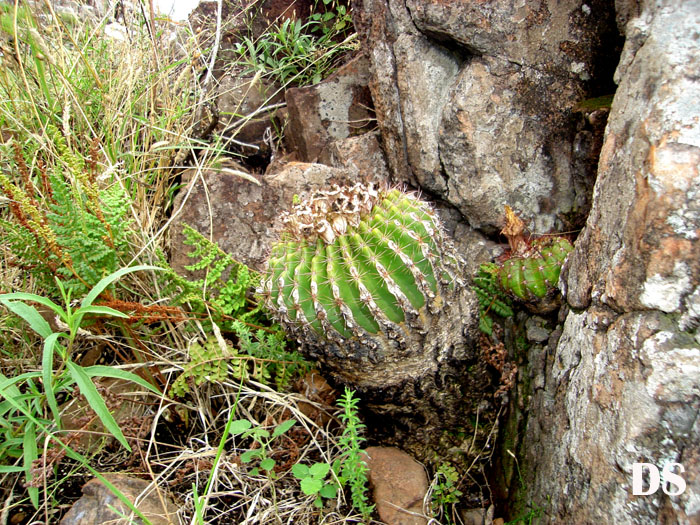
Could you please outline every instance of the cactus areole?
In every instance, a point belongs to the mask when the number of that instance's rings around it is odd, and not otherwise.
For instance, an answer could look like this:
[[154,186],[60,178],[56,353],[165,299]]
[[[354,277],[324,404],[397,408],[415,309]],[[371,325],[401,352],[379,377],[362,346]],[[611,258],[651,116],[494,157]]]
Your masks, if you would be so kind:
[[396,189],[358,184],[350,187],[319,191],[283,215],[283,234],[271,250],[265,279],[260,290],[268,307],[285,327],[299,339],[306,353],[328,365],[336,377],[357,387],[382,388],[436,372],[439,360],[463,352],[465,334],[476,322],[471,307],[467,306],[461,266],[434,210],[416,195]]

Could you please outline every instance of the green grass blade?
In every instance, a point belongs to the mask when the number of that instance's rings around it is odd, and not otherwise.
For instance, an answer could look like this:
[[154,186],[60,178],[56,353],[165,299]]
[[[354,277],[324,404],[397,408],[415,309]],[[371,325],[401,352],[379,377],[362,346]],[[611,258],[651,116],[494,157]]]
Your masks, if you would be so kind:
[[[25,429],[23,443],[23,460],[26,482],[29,483],[33,478],[31,470],[33,462],[38,458],[38,454],[36,432],[36,428],[34,422],[29,422],[25,425]],[[39,505],[39,493],[37,487],[28,487],[28,491],[32,505],[37,509]]]
[[36,302],[48,307],[61,317],[64,322],[66,321],[66,315],[62,307],[58,305],[49,299],[35,294],[20,292],[10,293],[0,295],[0,302],[6,305],[6,301],[25,301]]
[[79,309],[79,314],[87,314],[106,315],[123,318],[128,318],[129,315],[110,307],[104,306],[87,306]]
[[0,301],[12,312],[26,321],[33,330],[43,338],[46,338],[53,332],[49,324],[39,313],[34,307],[22,302],[12,301],[2,298]]
[[99,281],[85,297],[81,304],[82,308],[90,306],[95,299],[111,284],[118,279],[127,274],[130,273],[143,270],[163,270],[163,268],[150,265],[141,265],[122,269],[121,269],[105,277]]
[[60,429],[60,413],[55,395],[53,381],[53,366],[54,348],[61,334],[59,333],[52,333],[45,339],[42,357],[42,379],[47,402],[53,416],[57,428]]
[[81,368],[88,377],[108,377],[117,379],[121,379],[133,382],[149,390],[155,394],[160,396],[162,394],[159,389],[134,373],[112,367],[101,365],[93,365],[93,366]]
[[25,470],[23,466],[16,466],[0,465],[0,473],[13,473],[22,472]]
[[10,396],[14,398],[18,397],[22,395],[19,390],[15,385],[26,380],[41,377],[41,372],[29,372],[18,375],[12,378],[8,378],[1,374],[0,375],[0,394],[6,397]]
[[129,451],[132,451],[117,423],[107,407],[105,402],[97,390],[91,379],[82,367],[71,361],[67,361],[67,366],[71,375],[77,384],[81,392],[85,397],[89,405],[95,412],[109,432]]

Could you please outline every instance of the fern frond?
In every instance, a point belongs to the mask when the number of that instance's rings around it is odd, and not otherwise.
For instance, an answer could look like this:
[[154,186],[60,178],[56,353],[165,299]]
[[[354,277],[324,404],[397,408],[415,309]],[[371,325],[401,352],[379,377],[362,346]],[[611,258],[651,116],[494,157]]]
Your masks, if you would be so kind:
[[179,306],[187,305],[192,312],[212,317],[213,321],[226,331],[231,331],[231,323],[238,320],[259,324],[263,316],[262,307],[251,299],[253,291],[260,282],[260,274],[237,261],[214,243],[186,224],[183,229],[186,245],[194,247],[187,255],[194,261],[185,267],[189,271],[205,272],[203,278],[190,280],[176,273],[167,263],[164,256],[160,254],[160,265],[167,269],[161,274],[164,295],[170,295],[172,304]]
[[234,324],[239,341],[239,348],[235,348],[227,343],[224,347],[216,337],[210,337],[203,343],[196,342],[191,345],[189,352],[189,361],[172,384],[171,395],[181,397],[191,392],[192,388],[208,383],[216,383],[231,379],[242,382],[250,378],[265,385],[274,380],[279,389],[288,387],[292,377],[306,374],[312,367],[297,353],[284,351],[284,341],[275,334],[269,334],[259,329],[254,335],[246,325],[236,321]]
[[513,316],[514,313],[511,307],[511,301],[509,297],[500,286],[498,278],[499,267],[493,263],[485,263],[480,265],[479,269],[473,280],[474,285],[473,288],[479,303],[480,317],[479,326],[480,330],[488,335],[492,335],[493,323],[493,319],[489,314],[494,313],[504,318]]

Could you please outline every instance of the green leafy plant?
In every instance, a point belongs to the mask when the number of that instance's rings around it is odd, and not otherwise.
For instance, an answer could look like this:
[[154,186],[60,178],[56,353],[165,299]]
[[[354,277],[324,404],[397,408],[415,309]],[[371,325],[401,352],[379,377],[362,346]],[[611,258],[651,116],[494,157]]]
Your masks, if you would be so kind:
[[264,384],[273,380],[279,389],[285,389],[289,384],[291,379],[305,373],[311,368],[311,364],[306,361],[297,353],[283,350],[286,343],[279,332],[270,333],[260,329],[254,332],[240,321],[236,321],[232,327],[239,340],[238,349],[219,337],[212,336],[202,343],[196,342],[191,345],[189,351],[189,360],[182,372],[172,384],[171,395],[181,397],[190,392],[192,388],[207,383],[214,383],[233,378],[238,381],[252,379]]
[[259,467],[255,467],[250,471],[251,475],[255,475],[259,474],[259,469],[266,471],[268,475],[272,475],[276,464],[275,460],[268,456],[268,452],[271,442],[284,434],[292,428],[297,422],[293,419],[289,419],[276,426],[271,433],[263,427],[254,425],[250,420],[246,419],[233,420],[230,426],[230,434],[234,436],[239,436],[243,439],[250,437],[257,446],[249,449],[241,454],[240,458],[242,463],[246,464],[250,463],[254,460],[259,460]]
[[309,496],[316,496],[314,504],[317,508],[323,508],[323,499],[333,499],[337,497],[338,491],[338,485],[335,481],[326,479],[331,472],[331,465],[324,462],[322,463],[315,463],[310,466],[298,463],[292,466],[292,472],[295,477],[300,480],[300,486],[303,493]]
[[[93,382],[92,377],[109,377],[123,379],[134,382],[159,395],[158,389],[138,376],[126,371],[103,366],[82,367],[73,361],[71,356],[75,340],[80,333],[82,321],[86,315],[126,317],[123,313],[108,307],[92,305],[94,301],[115,281],[124,275],[141,270],[158,270],[155,266],[138,266],[117,271],[100,280],[82,300],[79,307],[75,309],[71,306],[71,289],[65,289],[60,280],[55,281],[63,298],[64,306],[60,306],[47,298],[32,293],[12,293],[0,295],[0,303],[12,312],[26,321],[30,327],[44,340],[41,371],[21,374],[13,378],[0,377],[0,395],[6,400],[0,407],[0,416],[4,418],[0,426],[6,429],[11,428],[19,421],[23,427],[23,455],[25,475],[29,484],[32,479],[32,462],[37,459],[36,436],[37,426],[35,420],[26,418],[27,413],[33,414],[42,421],[48,420],[42,417],[47,406],[56,432],[61,429],[60,412],[57,399],[59,393],[69,391],[74,383],[106,428],[128,451],[130,446]],[[54,332],[48,323],[31,303],[37,303],[51,310],[65,326],[67,331]],[[38,505],[38,491],[29,491],[34,504]],[[43,393],[36,388],[36,381],[42,381]],[[29,395],[22,394],[18,384],[29,390]],[[57,356],[60,364],[57,370],[53,365]],[[13,411],[20,407],[19,415]]]
[[490,314],[494,313],[504,318],[513,316],[514,313],[511,307],[511,299],[501,287],[499,280],[499,267],[493,263],[485,263],[480,265],[479,270],[473,280],[474,290],[478,300],[480,313],[479,324],[480,330],[488,335],[492,335],[493,325],[493,319]]
[[[340,16],[334,14],[331,18],[326,14],[311,17],[308,21],[286,19],[281,24],[274,27],[256,40],[246,37],[237,45],[236,50],[242,62],[247,64],[252,71],[268,73],[286,87],[292,84],[299,85],[317,84],[335,68],[338,57],[352,49],[351,42],[355,39],[352,34],[339,43],[333,39],[346,30],[347,12]],[[323,33],[319,37],[313,33],[318,29]],[[336,22],[329,24],[334,17]]]
[[303,358],[298,352],[286,350],[287,340],[283,333],[279,330],[267,331],[262,329],[252,330],[241,321],[234,321],[231,326],[233,332],[238,338],[238,345],[242,353],[256,359],[258,364],[265,370],[259,380],[264,383],[266,379],[273,378],[278,389],[283,390],[288,387],[292,378],[302,376],[313,368],[313,364]]
[[462,492],[458,490],[459,481],[459,475],[457,471],[453,466],[443,462],[438,468],[436,473],[432,495],[432,501],[434,512],[439,515],[444,515],[449,523],[453,523],[450,514],[447,510],[449,506],[453,505],[458,502]]
[[190,271],[203,272],[205,276],[199,279],[190,280],[176,273],[167,263],[162,253],[160,263],[165,269],[162,275],[163,295],[170,295],[172,305],[187,305],[192,313],[211,316],[212,320],[225,331],[230,330],[232,323],[238,320],[243,322],[262,323],[261,305],[256,305],[248,296],[249,292],[258,286],[261,278],[260,274],[237,261],[214,243],[186,224],[182,229],[185,236],[184,244],[195,248],[186,254],[195,261],[184,268]]
[[[177,274],[165,261],[161,261],[166,268],[163,273],[163,295],[172,295],[171,303],[177,305],[187,305],[194,314],[203,316],[208,315],[215,328],[234,334],[237,340],[233,345],[218,337],[211,337],[202,343],[194,343],[189,350],[189,363],[184,367],[183,372],[173,383],[171,393],[175,396],[182,396],[191,391],[191,385],[220,382],[227,378],[233,378],[240,381],[250,378],[262,383],[274,382],[280,390],[286,388],[292,378],[308,371],[312,366],[296,352],[286,350],[287,341],[277,325],[267,328],[261,325],[270,324],[264,317],[261,305],[257,305],[248,295],[252,288],[260,282],[261,275],[235,260],[215,243],[210,241],[189,226],[184,226],[185,243],[195,248],[187,255],[196,261],[185,268],[191,271],[205,272],[204,278],[189,280]],[[250,328],[257,323],[258,329]]]
[[342,486],[348,486],[350,490],[352,505],[367,521],[374,510],[374,505],[368,504],[368,481],[367,477],[368,467],[363,458],[362,445],[365,439],[360,435],[365,426],[361,422],[358,409],[359,398],[354,397],[354,392],[346,387],[344,394],[338,401],[338,405],[344,410],[340,417],[345,427],[339,442],[340,449],[343,451],[341,457],[334,461],[333,468]]
[[346,6],[336,0],[315,0],[313,11],[309,18],[318,23],[317,31],[319,28],[324,37],[336,40],[340,37],[345,37],[352,28],[352,18]]
[[[130,202],[118,183],[101,189],[93,166],[88,164],[68,146],[60,132],[53,125],[48,125],[44,139],[53,144],[60,156],[60,163],[53,163],[52,167],[35,152],[24,152],[17,142],[0,150],[0,159],[6,161],[15,171],[15,183],[6,174],[0,174],[0,192],[7,197],[12,220],[0,219],[0,228],[5,232],[7,241],[15,258],[14,263],[29,270],[50,294],[56,295],[55,276],[59,278],[77,294],[83,295],[103,277],[117,270],[130,249],[130,227],[127,215]],[[92,163],[98,155],[93,147]],[[35,160],[29,163],[26,157],[31,157]]]
[[[229,374],[228,360],[233,361],[236,357],[232,348],[228,345],[222,347],[214,336],[202,343],[196,342],[191,344],[188,353],[189,362],[185,366],[182,373],[173,381],[169,394],[174,397],[182,397],[189,393],[193,387],[199,386],[205,383],[213,383],[225,381]],[[246,363],[240,359],[232,364],[234,375],[242,379],[247,377]]]

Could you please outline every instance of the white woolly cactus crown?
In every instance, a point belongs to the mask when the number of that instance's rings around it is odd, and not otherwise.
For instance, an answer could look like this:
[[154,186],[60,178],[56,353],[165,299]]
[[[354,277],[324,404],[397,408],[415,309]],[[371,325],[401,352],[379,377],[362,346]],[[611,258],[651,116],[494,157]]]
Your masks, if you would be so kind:
[[285,230],[277,244],[273,246],[261,290],[267,306],[287,328],[299,336],[302,341],[311,344],[327,341],[342,343],[353,340],[373,348],[400,345],[414,339],[410,332],[427,330],[429,317],[442,309],[445,303],[445,292],[459,282],[461,266],[434,210],[414,193],[407,193],[395,188],[380,188],[373,184],[357,184],[343,188],[335,186],[329,191],[319,191],[303,202],[298,203],[282,218]]

